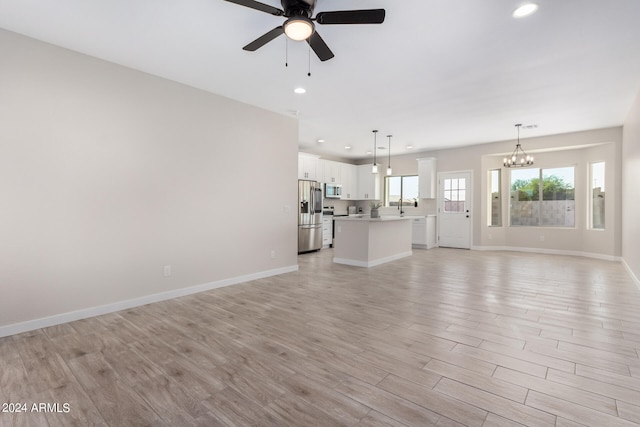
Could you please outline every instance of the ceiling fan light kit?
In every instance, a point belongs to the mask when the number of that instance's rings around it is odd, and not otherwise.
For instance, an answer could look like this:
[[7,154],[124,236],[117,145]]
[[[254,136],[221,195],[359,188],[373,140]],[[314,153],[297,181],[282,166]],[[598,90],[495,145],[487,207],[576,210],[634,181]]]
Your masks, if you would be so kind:
[[311,36],[314,31],[314,24],[309,18],[302,16],[287,19],[284,25],[284,31],[287,37],[295,41],[302,41],[307,39]]
[[287,18],[284,24],[271,30],[242,48],[248,51],[254,51],[283,34],[293,40],[300,41],[305,40],[321,61],[325,61],[334,57],[333,53],[315,29],[314,20],[317,24],[326,25],[365,24],[380,24],[384,22],[385,16],[385,9],[335,11],[321,12],[312,19],[317,0],[281,0],[282,9],[252,0],[225,0],[230,2],[270,14]]

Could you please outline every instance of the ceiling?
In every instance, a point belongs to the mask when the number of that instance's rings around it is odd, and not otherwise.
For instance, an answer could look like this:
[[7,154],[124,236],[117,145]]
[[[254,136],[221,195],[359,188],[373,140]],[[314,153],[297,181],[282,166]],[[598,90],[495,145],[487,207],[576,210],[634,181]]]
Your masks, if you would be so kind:
[[[297,118],[301,150],[331,157],[357,160],[369,157],[373,146],[373,129],[379,129],[377,145],[387,147],[387,134],[392,134],[391,155],[407,154],[409,145],[420,151],[515,139],[515,123],[538,126],[521,131],[522,138],[622,125],[640,85],[640,0],[538,0],[538,13],[518,20],[511,16],[521,0],[318,0],[315,12],[336,10],[386,8],[386,21],[380,25],[317,25],[318,30],[336,57],[321,63],[303,42],[292,42],[280,37],[255,52],[242,51],[243,46],[283,22],[281,18],[220,0],[0,0],[0,27],[44,41]],[[305,87],[305,95],[294,94],[295,87]],[[267,4],[280,7],[278,0],[262,0]]]

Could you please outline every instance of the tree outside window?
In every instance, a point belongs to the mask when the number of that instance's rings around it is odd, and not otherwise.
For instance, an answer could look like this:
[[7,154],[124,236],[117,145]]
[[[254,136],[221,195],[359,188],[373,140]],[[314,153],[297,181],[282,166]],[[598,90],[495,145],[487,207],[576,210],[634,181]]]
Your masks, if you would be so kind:
[[564,167],[562,168],[539,169],[535,168],[516,170],[511,171],[511,191],[510,218],[512,226],[546,226],[573,227],[575,223],[575,204],[574,167]]

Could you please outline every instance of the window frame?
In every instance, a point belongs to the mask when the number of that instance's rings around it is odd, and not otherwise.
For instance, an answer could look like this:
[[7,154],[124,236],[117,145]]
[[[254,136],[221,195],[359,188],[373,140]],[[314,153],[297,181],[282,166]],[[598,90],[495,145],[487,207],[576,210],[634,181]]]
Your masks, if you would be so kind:
[[[603,160],[588,162],[588,174],[589,184],[587,188],[587,200],[588,198],[587,207],[588,211],[587,215],[588,219],[587,225],[587,229],[600,232],[606,230],[606,173],[606,161]],[[603,164],[603,169],[602,174],[604,191],[602,213],[602,227],[594,227],[594,198],[593,193],[596,188],[594,181],[594,173],[593,166],[599,164]]]
[[[398,208],[398,204],[394,205],[390,205],[389,198],[389,179],[396,178],[400,178],[400,193],[402,201],[402,207],[417,207],[419,204],[419,188],[420,182],[418,174],[409,174],[405,175],[389,175],[384,177],[384,184],[383,207]],[[406,199],[402,198],[404,190],[404,180],[407,178],[415,178],[417,182],[418,187],[417,197],[410,199],[409,203]]]
[[[502,227],[502,205],[503,201],[502,192],[502,168],[495,168],[487,170],[487,227]],[[496,175],[497,179],[497,206],[495,206],[495,210],[497,213],[497,223],[493,225],[494,207],[493,203],[494,197],[494,192],[492,191],[494,187],[494,179],[493,175]]]
[[[457,177],[457,178],[443,178],[442,198],[440,208],[442,213],[453,214],[463,213],[467,208],[468,197],[467,196],[469,190],[466,185],[466,179]],[[462,181],[463,186],[459,186]],[[449,208],[447,208],[447,203],[449,204]],[[447,199],[447,192],[449,196]]]
[[[509,227],[519,228],[526,227],[549,228],[557,229],[561,228],[572,229],[577,229],[576,201],[576,181],[577,165],[573,164],[571,165],[518,169],[511,169],[509,176],[509,205],[508,209],[509,219]],[[572,199],[552,199],[550,201],[569,200],[573,200],[573,212],[572,225],[561,225],[545,224],[545,209],[544,202],[550,200],[545,198],[544,191],[544,183],[545,171],[557,169],[568,169],[572,169],[572,183],[573,187],[570,190],[572,195]],[[530,178],[538,180],[537,192],[532,192],[530,202],[536,202],[537,206],[532,204],[531,209],[534,210],[537,208],[536,224],[513,224],[513,216],[514,190],[512,190],[513,184],[513,172],[523,170],[534,170],[538,171],[536,178]]]

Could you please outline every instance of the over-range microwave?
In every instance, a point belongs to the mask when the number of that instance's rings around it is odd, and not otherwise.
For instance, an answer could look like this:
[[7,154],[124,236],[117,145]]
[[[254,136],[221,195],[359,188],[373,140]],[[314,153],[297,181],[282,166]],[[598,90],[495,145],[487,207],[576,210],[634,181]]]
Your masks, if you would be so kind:
[[341,198],[342,192],[342,187],[340,184],[336,184],[326,183],[325,186],[325,198]]

